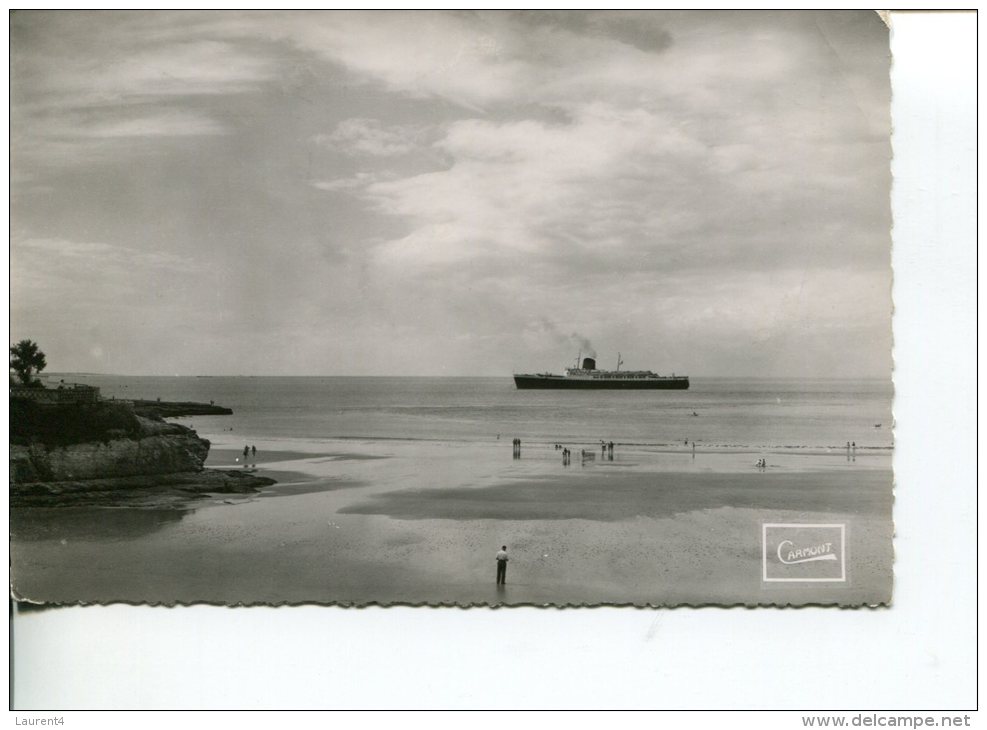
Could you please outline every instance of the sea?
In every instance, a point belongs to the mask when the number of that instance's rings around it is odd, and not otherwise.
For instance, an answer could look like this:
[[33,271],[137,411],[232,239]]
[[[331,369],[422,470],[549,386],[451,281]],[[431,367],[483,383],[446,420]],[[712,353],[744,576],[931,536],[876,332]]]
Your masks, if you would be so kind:
[[[12,509],[11,550],[15,591],[36,601],[298,603],[513,605],[808,603],[876,604],[888,600],[891,584],[892,384],[876,380],[692,379],[689,391],[518,391],[510,378],[404,377],[135,377],[73,374],[63,378],[100,387],[104,398],[211,402],[233,409],[233,415],[176,418],[212,443],[206,467],[251,471],[276,481],[254,493],[187,495],[154,492],[114,504]],[[850,582],[762,585],[762,530],[765,523],[845,524]],[[507,587],[494,582],[494,554],[507,544],[511,557]],[[257,445],[257,454],[243,460],[244,444]],[[599,441],[617,445],[605,458]],[[562,458],[558,443],[570,448],[574,458]],[[507,449],[516,437],[524,447]]]
[[852,441],[860,449],[891,449],[893,445],[892,382],[880,379],[814,379],[692,378],[688,391],[600,391],[516,390],[512,379],[504,377],[350,377],[178,376],[168,377],[60,374],[59,378],[100,387],[103,398],[211,402],[233,409],[233,416],[184,418],[204,436],[229,446],[249,439],[293,442],[353,440],[478,441],[519,438],[530,444],[597,444],[601,440],[656,448],[695,442],[706,448],[837,449]]

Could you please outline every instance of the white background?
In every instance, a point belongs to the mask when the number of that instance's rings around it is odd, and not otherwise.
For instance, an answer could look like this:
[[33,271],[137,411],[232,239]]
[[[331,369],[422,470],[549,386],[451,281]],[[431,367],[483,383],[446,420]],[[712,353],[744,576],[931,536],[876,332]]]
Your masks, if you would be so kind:
[[514,707],[940,709],[970,709],[976,704],[976,293],[975,148],[976,18],[972,13],[898,14],[893,18],[895,279],[896,579],[894,606],[886,609],[517,609],[165,608],[121,606],[70,608],[16,613],[12,625],[13,701],[20,717],[28,710],[100,708],[319,708]]

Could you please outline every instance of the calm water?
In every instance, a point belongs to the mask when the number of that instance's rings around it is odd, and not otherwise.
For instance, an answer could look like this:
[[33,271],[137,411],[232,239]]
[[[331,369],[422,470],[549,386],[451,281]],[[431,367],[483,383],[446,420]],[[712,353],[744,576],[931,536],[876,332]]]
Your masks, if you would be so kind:
[[100,386],[104,397],[210,401],[234,409],[234,416],[185,418],[207,437],[235,429],[236,438],[277,439],[396,439],[458,441],[480,441],[517,436],[530,443],[594,443],[602,439],[639,444],[680,444],[686,439],[710,446],[799,447],[839,447],[849,440],[864,448],[892,447],[892,383],[880,380],[846,380],[692,379],[689,391],[517,391],[510,378],[308,377],[168,377],[69,375],[65,379]]
[[[878,604],[890,595],[891,560],[890,385],[872,381],[695,380],[689,392],[600,392],[517,391],[508,378],[237,378],[66,376],[100,386],[107,397],[211,400],[233,408],[233,416],[180,418],[213,442],[214,465],[229,468],[243,443],[259,444],[259,473],[274,475],[278,483],[256,494],[209,496],[180,509],[65,508],[12,510],[11,556],[15,590],[37,601],[300,602],[512,604],[837,602]],[[763,522],[847,523],[850,582],[788,585],[766,592],[761,581]],[[575,459],[565,466],[551,443],[592,444],[603,438],[619,443],[615,461]],[[495,587],[493,556],[499,545],[511,546],[508,586]],[[507,455],[507,443],[513,435],[524,440],[523,459]],[[847,440],[867,449],[851,460],[841,452]],[[688,437],[704,446],[694,454],[681,443]],[[768,457],[770,469],[753,468],[757,456]]]

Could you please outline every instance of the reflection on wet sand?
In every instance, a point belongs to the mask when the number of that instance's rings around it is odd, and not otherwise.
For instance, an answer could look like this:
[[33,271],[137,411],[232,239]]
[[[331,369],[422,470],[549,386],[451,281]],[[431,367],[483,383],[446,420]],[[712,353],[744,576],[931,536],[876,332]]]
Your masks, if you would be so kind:
[[640,517],[669,517],[691,511],[727,507],[887,516],[891,508],[890,472],[807,473],[783,474],[598,473],[586,475],[544,476],[505,482],[482,488],[466,487],[397,490],[370,495],[367,499],[341,508],[339,513],[384,515],[397,519],[502,520],[568,520],[618,521]]
[[192,509],[159,509],[80,507],[63,507],[59,508],[12,508],[10,512],[10,531],[12,540],[28,542],[47,541],[99,541],[127,540],[142,537],[180,522]]

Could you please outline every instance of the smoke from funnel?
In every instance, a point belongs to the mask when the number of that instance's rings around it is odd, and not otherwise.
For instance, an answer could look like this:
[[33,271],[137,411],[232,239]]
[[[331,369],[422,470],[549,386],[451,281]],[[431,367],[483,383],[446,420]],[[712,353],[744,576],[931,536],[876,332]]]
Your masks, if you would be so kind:
[[574,342],[578,344],[580,351],[592,358],[596,358],[597,354],[595,349],[589,340],[585,337],[577,333],[573,332],[571,336]]
[[570,346],[574,349],[578,348],[581,353],[593,358],[597,356],[596,351],[589,339],[577,332],[573,332],[567,336],[562,329],[545,316],[533,323],[532,327],[540,336],[549,337],[559,346]]

